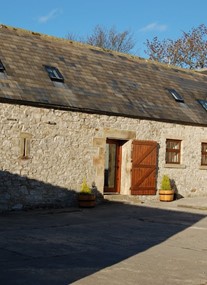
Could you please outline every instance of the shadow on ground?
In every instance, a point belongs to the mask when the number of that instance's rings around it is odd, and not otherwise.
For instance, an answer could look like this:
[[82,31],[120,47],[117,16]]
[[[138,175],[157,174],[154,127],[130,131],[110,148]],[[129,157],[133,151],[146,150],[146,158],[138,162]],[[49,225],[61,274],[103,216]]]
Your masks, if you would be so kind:
[[12,212],[0,216],[0,284],[5,285],[27,284],[28,285],[65,285],[70,284],[102,269],[110,266],[149,249],[154,246],[159,244],[196,223],[205,217],[203,215],[183,212],[165,210],[140,206],[136,206],[113,202],[100,205],[95,208],[81,210],[77,208],[71,208],[59,210],[48,210],[21,212]]
[[[14,174],[8,171],[4,171],[0,170],[0,212],[4,211],[20,209],[30,209],[50,207],[57,208],[63,207],[70,206],[75,204],[77,199],[76,197],[76,193],[73,189],[69,189],[56,185],[35,179],[28,178],[26,175],[24,176],[18,174]],[[27,159],[23,163],[29,163]]]

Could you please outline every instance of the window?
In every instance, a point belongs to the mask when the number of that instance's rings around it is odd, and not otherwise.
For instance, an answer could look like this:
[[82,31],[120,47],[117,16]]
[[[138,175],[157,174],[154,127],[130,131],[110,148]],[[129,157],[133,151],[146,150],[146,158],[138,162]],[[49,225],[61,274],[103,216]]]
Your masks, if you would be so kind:
[[201,165],[203,165],[207,166],[207,143],[201,143]]
[[20,158],[23,159],[29,159],[30,157],[30,146],[31,134],[25,133],[21,133],[20,136]]
[[180,164],[180,160],[181,146],[181,142],[182,141],[178,140],[167,139],[166,142],[166,163],[171,164]]
[[5,68],[2,62],[1,61],[0,59],[0,72],[4,72]]
[[198,101],[207,112],[207,101],[205,100],[198,100]]
[[64,82],[64,78],[58,69],[58,68],[50,66],[45,66],[45,68],[49,76],[52,81]]
[[172,89],[167,89],[169,92],[177,102],[184,102],[184,99],[183,98],[176,90]]

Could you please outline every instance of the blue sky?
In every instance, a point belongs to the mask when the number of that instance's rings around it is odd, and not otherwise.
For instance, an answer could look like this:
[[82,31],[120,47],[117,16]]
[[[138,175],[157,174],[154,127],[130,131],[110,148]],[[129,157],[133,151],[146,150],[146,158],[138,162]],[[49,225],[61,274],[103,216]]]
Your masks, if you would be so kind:
[[192,27],[196,27],[201,24],[207,25],[207,1],[205,0],[146,0],[79,0],[44,0],[40,1],[20,0],[0,0],[0,23],[11,26],[25,29],[64,38],[69,33],[73,33],[82,36],[92,33],[94,27],[98,24],[108,27],[115,26],[120,32],[128,29],[133,32],[136,43],[134,51],[137,55],[145,57],[144,51],[145,47],[144,43],[147,39],[151,39],[156,36],[161,39],[168,38],[174,39],[181,36],[182,31],[188,32]]

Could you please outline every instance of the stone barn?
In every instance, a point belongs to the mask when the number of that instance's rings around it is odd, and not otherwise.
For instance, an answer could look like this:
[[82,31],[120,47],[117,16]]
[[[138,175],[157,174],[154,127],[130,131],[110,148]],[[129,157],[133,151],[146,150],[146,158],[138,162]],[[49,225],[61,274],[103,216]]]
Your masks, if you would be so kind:
[[203,196],[207,194],[207,75],[197,71],[187,70],[157,63],[143,59],[41,34],[1,25],[0,30],[0,122],[1,126],[0,137],[0,210],[22,209],[29,207],[52,206],[67,206],[74,205],[83,177],[101,194],[137,195],[141,198],[156,198],[163,174],[168,174],[178,195],[186,196]]

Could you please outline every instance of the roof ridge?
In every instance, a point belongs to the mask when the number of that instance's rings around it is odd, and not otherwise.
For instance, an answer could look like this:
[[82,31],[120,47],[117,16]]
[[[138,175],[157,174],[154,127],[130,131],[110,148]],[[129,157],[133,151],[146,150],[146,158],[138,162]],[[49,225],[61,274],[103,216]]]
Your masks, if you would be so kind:
[[58,42],[63,42],[71,44],[79,47],[86,48],[113,54],[120,57],[124,57],[130,60],[135,61],[147,62],[147,63],[155,65],[160,66],[163,68],[170,69],[176,69],[179,71],[189,73],[195,73],[200,75],[201,76],[207,76],[196,70],[192,70],[179,67],[174,65],[162,63],[160,62],[154,61],[150,59],[144,58],[134,55],[107,49],[95,46],[80,42],[54,36],[37,32],[32,31],[21,28],[18,28],[6,25],[0,23],[0,29],[8,29],[12,31],[16,31],[20,33],[36,36],[39,36],[44,39],[47,39]]

